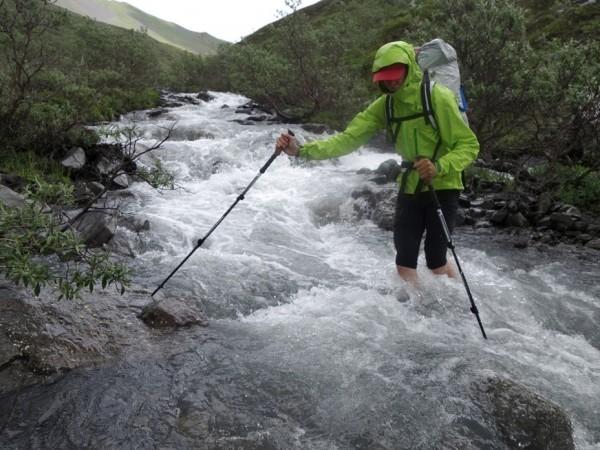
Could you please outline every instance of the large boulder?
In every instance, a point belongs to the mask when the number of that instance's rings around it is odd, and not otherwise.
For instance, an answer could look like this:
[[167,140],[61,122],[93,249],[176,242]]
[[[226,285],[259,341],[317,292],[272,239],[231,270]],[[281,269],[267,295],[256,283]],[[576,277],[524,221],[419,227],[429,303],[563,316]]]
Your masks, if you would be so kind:
[[354,201],[353,208],[358,219],[370,219],[382,229],[390,231],[393,229],[393,220],[395,212],[395,207],[397,195],[397,190],[395,186],[389,188],[389,184],[385,187],[381,187],[372,184],[368,185],[364,185],[350,194]]
[[33,297],[27,292],[6,284],[0,284],[0,379],[0,395],[11,390],[40,381],[40,377],[73,369],[102,363],[120,354],[125,349],[143,344],[148,336],[147,331],[135,318],[140,309],[152,300],[146,291],[128,291],[123,297],[111,289],[90,294],[83,291],[81,299],[57,301],[55,293],[43,290],[39,297]]
[[476,403],[481,409],[482,413],[489,425],[489,429],[495,431],[496,436],[509,448],[519,449],[540,450],[554,449],[559,450],[570,450],[575,448],[571,423],[565,411],[558,406],[526,387],[510,380],[496,377],[491,377],[475,383],[472,392]]
[[75,223],[75,227],[80,238],[85,244],[91,247],[100,247],[111,240],[115,233],[117,223],[117,219],[115,214],[109,212],[97,211],[93,211],[85,214]]

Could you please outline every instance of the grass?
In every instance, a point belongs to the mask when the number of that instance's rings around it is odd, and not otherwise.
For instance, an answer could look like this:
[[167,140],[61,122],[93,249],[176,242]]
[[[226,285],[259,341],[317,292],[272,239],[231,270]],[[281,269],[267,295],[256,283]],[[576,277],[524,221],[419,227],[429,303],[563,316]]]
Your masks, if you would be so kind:
[[58,162],[47,157],[41,156],[31,151],[27,152],[18,152],[10,150],[1,151],[0,172],[18,176],[25,180],[26,184],[30,184],[42,181],[52,184],[60,184],[71,185],[72,182],[67,173],[67,170]]

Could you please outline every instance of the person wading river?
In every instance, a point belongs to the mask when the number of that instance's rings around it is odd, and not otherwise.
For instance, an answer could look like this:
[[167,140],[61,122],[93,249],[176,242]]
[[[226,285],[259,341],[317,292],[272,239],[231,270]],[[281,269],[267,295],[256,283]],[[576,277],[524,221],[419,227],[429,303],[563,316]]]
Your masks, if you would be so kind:
[[[386,44],[377,51],[372,68],[373,82],[377,83],[383,94],[363,111],[355,116],[344,131],[330,138],[300,145],[293,135],[282,133],[276,141],[276,149],[294,157],[316,160],[338,157],[350,153],[364,144],[379,130],[392,128],[391,133],[395,148],[402,157],[403,172],[399,178],[400,185],[394,221],[394,237],[397,272],[404,280],[414,285],[418,284],[417,262],[422,235],[426,231],[424,247],[427,266],[433,273],[456,277],[457,273],[455,265],[446,260],[447,242],[443,228],[437,215],[432,191],[423,188],[430,184],[437,193],[449,231],[453,229],[458,203],[459,193],[463,188],[461,172],[475,160],[479,152],[479,143],[474,133],[461,117],[455,94],[443,85],[436,83],[431,87],[431,103],[437,127],[432,127],[426,119],[423,104],[421,84],[425,75],[416,61],[416,53],[413,46],[405,42],[399,41]],[[388,127],[388,120],[396,127]],[[386,102],[388,95],[392,101]]]

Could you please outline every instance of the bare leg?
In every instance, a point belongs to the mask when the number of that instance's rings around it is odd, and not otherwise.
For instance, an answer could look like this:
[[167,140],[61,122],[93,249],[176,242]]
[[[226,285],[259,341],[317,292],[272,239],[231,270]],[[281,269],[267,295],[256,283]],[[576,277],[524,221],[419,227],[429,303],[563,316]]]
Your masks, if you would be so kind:
[[458,278],[458,275],[457,270],[454,264],[448,261],[445,265],[435,269],[431,270],[433,274],[440,275],[446,275],[451,278]]
[[411,268],[397,265],[397,271],[400,277],[405,281],[414,287],[418,286],[418,277],[416,269]]

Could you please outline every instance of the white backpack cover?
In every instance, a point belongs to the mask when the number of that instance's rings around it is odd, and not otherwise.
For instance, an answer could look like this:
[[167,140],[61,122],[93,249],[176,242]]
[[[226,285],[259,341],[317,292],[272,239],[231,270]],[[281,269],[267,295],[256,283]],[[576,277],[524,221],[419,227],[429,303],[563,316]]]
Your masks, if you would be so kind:
[[[452,46],[441,39],[437,38],[423,45],[417,49],[417,62],[424,73],[428,75],[431,82],[431,86],[436,82],[440,83],[454,92],[464,121],[468,124],[468,119],[466,113],[467,105],[461,83],[461,79],[456,50]],[[430,97],[431,88],[428,91]]]

